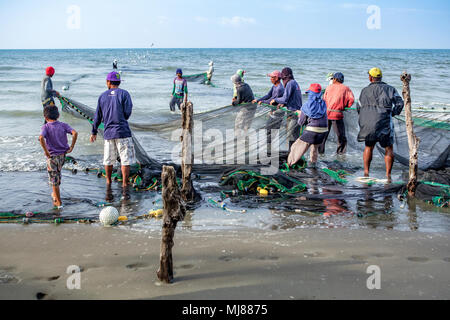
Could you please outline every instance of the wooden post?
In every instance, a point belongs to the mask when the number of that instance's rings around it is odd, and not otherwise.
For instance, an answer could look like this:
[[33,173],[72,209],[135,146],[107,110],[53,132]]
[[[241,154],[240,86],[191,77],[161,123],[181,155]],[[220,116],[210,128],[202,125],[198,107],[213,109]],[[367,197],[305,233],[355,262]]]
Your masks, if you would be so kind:
[[178,221],[182,221],[184,218],[186,210],[176,181],[176,173],[174,168],[170,166],[163,166],[162,176],[162,186],[163,184],[162,194],[164,210],[163,217],[162,238],[160,250],[160,267],[157,274],[159,280],[167,283],[171,283],[173,279],[173,266],[172,251],[174,234]]
[[183,200],[187,202],[193,202],[195,197],[195,192],[192,183],[191,178],[192,168],[194,160],[192,144],[193,120],[193,105],[190,101],[181,105],[182,117],[182,136],[180,137],[182,144],[182,187],[181,192]]
[[407,185],[408,195],[412,197],[415,196],[415,193],[417,185],[418,158],[418,151],[420,140],[415,134],[413,128],[413,123],[411,107],[410,87],[409,84],[411,79],[411,75],[406,73],[406,70],[401,76],[401,80],[403,83],[403,88],[402,93],[405,105],[405,117],[406,127],[408,139],[410,160],[409,161],[409,181]]

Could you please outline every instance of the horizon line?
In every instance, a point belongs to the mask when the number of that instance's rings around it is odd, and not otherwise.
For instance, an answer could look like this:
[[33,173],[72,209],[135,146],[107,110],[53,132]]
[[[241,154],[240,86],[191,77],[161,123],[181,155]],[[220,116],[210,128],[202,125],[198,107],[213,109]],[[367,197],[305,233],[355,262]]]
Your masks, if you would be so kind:
[[0,48],[0,52],[2,50],[116,50],[139,49],[148,49],[146,50],[155,49],[231,49],[265,49],[263,50],[272,49],[284,50],[291,49],[302,49],[315,50],[319,49],[336,50],[450,50],[450,48],[388,48],[381,48],[359,47],[361,48],[353,47],[289,47],[279,48],[257,47],[156,47],[118,47],[114,48],[108,47],[86,47],[84,48]]

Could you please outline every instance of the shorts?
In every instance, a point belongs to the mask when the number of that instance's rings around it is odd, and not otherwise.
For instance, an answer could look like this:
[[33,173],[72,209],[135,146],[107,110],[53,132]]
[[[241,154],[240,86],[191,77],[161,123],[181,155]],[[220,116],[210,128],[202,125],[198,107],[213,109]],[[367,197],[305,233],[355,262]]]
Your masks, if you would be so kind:
[[117,139],[105,140],[104,145],[104,159],[103,164],[106,166],[114,165],[119,156],[121,165],[125,166],[132,165],[136,163],[135,149],[132,137],[127,138],[121,138]]
[[303,141],[312,145],[321,145],[325,139],[328,134],[328,132],[323,133],[319,133],[306,130],[304,130],[300,138]]
[[367,136],[365,140],[365,145],[368,147],[374,147],[377,142],[379,143],[382,148],[386,148],[392,146],[393,146],[394,140],[390,135],[382,135],[378,137]]
[[65,162],[65,154],[61,154],[63,155],[58,155],[52,156],[49,158],[47,158],[47,168],[49,179],[49,184],[53,186],[59,186],[61,183],[61,171],[63,166]]

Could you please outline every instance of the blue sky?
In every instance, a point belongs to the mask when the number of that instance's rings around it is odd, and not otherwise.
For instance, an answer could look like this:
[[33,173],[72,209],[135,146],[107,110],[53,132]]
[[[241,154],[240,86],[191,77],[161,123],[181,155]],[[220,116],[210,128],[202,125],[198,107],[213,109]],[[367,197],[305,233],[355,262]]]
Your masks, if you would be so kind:
[[[163,1],[119,0],[62,0],[56,1],[0,0],[0,49],[57,48],[148,48],[153,42],[157,48],[277,48],[450,48],[450,0],[430,0],[426,1],[406,0],[391,1],[381,0],[281,0],[167,0]],[[367,22],[371,15],[366,11],[371,4],[380,8],[380,29],[368,29]],[[80,9],[79,29],[72,13],[67,11],[72,4]]]

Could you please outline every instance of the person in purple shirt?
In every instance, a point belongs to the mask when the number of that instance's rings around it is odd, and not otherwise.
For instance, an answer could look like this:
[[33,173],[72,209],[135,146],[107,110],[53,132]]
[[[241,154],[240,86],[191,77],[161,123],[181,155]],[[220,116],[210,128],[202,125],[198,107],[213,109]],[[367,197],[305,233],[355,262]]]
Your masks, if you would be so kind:
[[[284,93],[284,87],[281,81],[281,71],[276,70],[269,74],[268,75],[273,85],[268,93],[264,96],[256,100],[253,100],[253,103],[264,104],[270,104],[271,101],[277,98],[283,97]],[[265,125],[267,138],[267,150],[270,151],[271,149],[271,130],[273,129],[277,130],[280,129],[284,116],[285,112],[282,110],[278,110],[274,111],[271,111],[269,115],[270,117]]]
[[287,129],[288,133],[289,149],[291,148],[292,144],[296,141],[300,134],[300,127],[297,122],[298,118],[294,111],[300,110],[302,106],[302,97],[300,87],[294,78],[293,73],[291,68],[285,67],[281,73],[281,77],[283,81],[284,89],[284,93],[282,97],[273,99],[270,104],[274,105],[278,105],[279,108],[285,106],[289,111],[293,111],[288,115],[287,122]]
[[[58,121],[59,115],[57,107],[53,105],[44,108],[44,116],[46,123],[42,128],[39,139],[41,145],[47,158],[47,169],[49,177],[49,182],[52,187],[52,194],[53,204],[56,209],[60,209],[62,206],[60,194],[61,174],[62,166],[64,165],[66,154],[71,153],[73,150],[78,136],[77,132],[68,125],[68,124]],[[68,144],[67,134],[72,134],[72,142],[70,148]]]
[[99,97],[91,134],[90,141],[95,143],[99,126],[103,121],[104,129],[104,158],[103,163],[105,167],[107,192],[106,193],[106,201],[111,201],[113,197],[111,189],[111,178],[113,166],[118,158],[120,158],[122,177],[122,199],[127,200],[130,198],[128,191],[128,179],[130,170],[130,166],[136,163],[135,151],[131,131],[128,124],[128,120],[132,112],[132,102],[130,94],[125,90],[119,88],[121,80],[119,73],[113,71],[108,74],[106,81],[108,89]]

